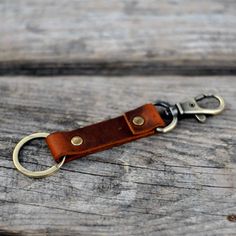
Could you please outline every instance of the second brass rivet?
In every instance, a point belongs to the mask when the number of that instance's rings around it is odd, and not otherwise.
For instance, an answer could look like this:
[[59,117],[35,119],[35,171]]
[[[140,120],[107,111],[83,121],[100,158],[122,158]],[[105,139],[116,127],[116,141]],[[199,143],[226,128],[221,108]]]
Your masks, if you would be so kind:
[[82,144],[83,143],[83,139],[79,136],[76,136],[71,139],[71,143],[75,146],[78,146]]
[[133,118],[133,123],[136,125],[140,126],[144,124],[144,118],[140,116],[137,116]]

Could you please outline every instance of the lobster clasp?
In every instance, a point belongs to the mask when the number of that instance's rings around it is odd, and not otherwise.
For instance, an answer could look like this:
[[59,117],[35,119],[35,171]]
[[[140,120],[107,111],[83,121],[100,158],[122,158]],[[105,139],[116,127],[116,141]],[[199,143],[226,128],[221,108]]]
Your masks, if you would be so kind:
[[[194,115],[199,122],[205,122],[206,118],[206,115],[216,115],[223,111],[225,107],[225,103],[223,98],[221,96],[210,94],[202,94],[198,96],[197,96],[194,98],[192,98],[185,102],[179,103],[176,104],[176,106],[179,112],[178,112],[180,117],[188,116],[190,115]],[[199,103],[201,101],[206,99],[207,101],[209,98],[213,98],[217,100],[218,102],[218,106],[214,108],[209,108],[200,106]]]

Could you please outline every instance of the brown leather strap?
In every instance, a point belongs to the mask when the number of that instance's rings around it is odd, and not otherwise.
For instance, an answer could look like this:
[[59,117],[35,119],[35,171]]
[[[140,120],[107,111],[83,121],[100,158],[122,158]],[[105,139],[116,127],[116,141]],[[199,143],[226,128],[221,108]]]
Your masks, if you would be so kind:
[[83,156],[100,151],[129,142],[136,139],[154,134],[156,132],[154,128],[165,126],[165,123],[161,117],[155,106],[151,104],[146,104],[134,110],[125,113],[124,115],[79,129],[73,131],[65,132],[56,132],[51,134],[47,137],[46,141],[53,156],[56,161],[59,162],[63,156],[66,156],[66,162],[70,161]]

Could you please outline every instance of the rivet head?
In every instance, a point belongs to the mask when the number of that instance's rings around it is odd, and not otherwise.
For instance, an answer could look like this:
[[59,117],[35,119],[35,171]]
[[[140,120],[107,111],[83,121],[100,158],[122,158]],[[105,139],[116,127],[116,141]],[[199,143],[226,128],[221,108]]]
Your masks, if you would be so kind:
[[135,116],[133,119],[133,124],[140,126],[144,124],[144,120],[145,121],[143,117],[139,116]]
[[71,143],[75,146],[78,146],[82,144],[83,143],[83,139],[79,136],[76,136],[71,139]]

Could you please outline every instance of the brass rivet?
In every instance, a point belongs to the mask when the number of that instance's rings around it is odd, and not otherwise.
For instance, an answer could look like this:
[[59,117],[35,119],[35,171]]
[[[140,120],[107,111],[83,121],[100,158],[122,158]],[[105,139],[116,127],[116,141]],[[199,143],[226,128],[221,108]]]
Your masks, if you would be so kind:
[[136,125],[140,126],[144,124],[144,118],[140,116],[137,116],[133,118],[133,123]]
[[71,139],[71,143],[75,146],[78,146],[82,144],[83,143],[83,139],[79,136],[76,136]]

